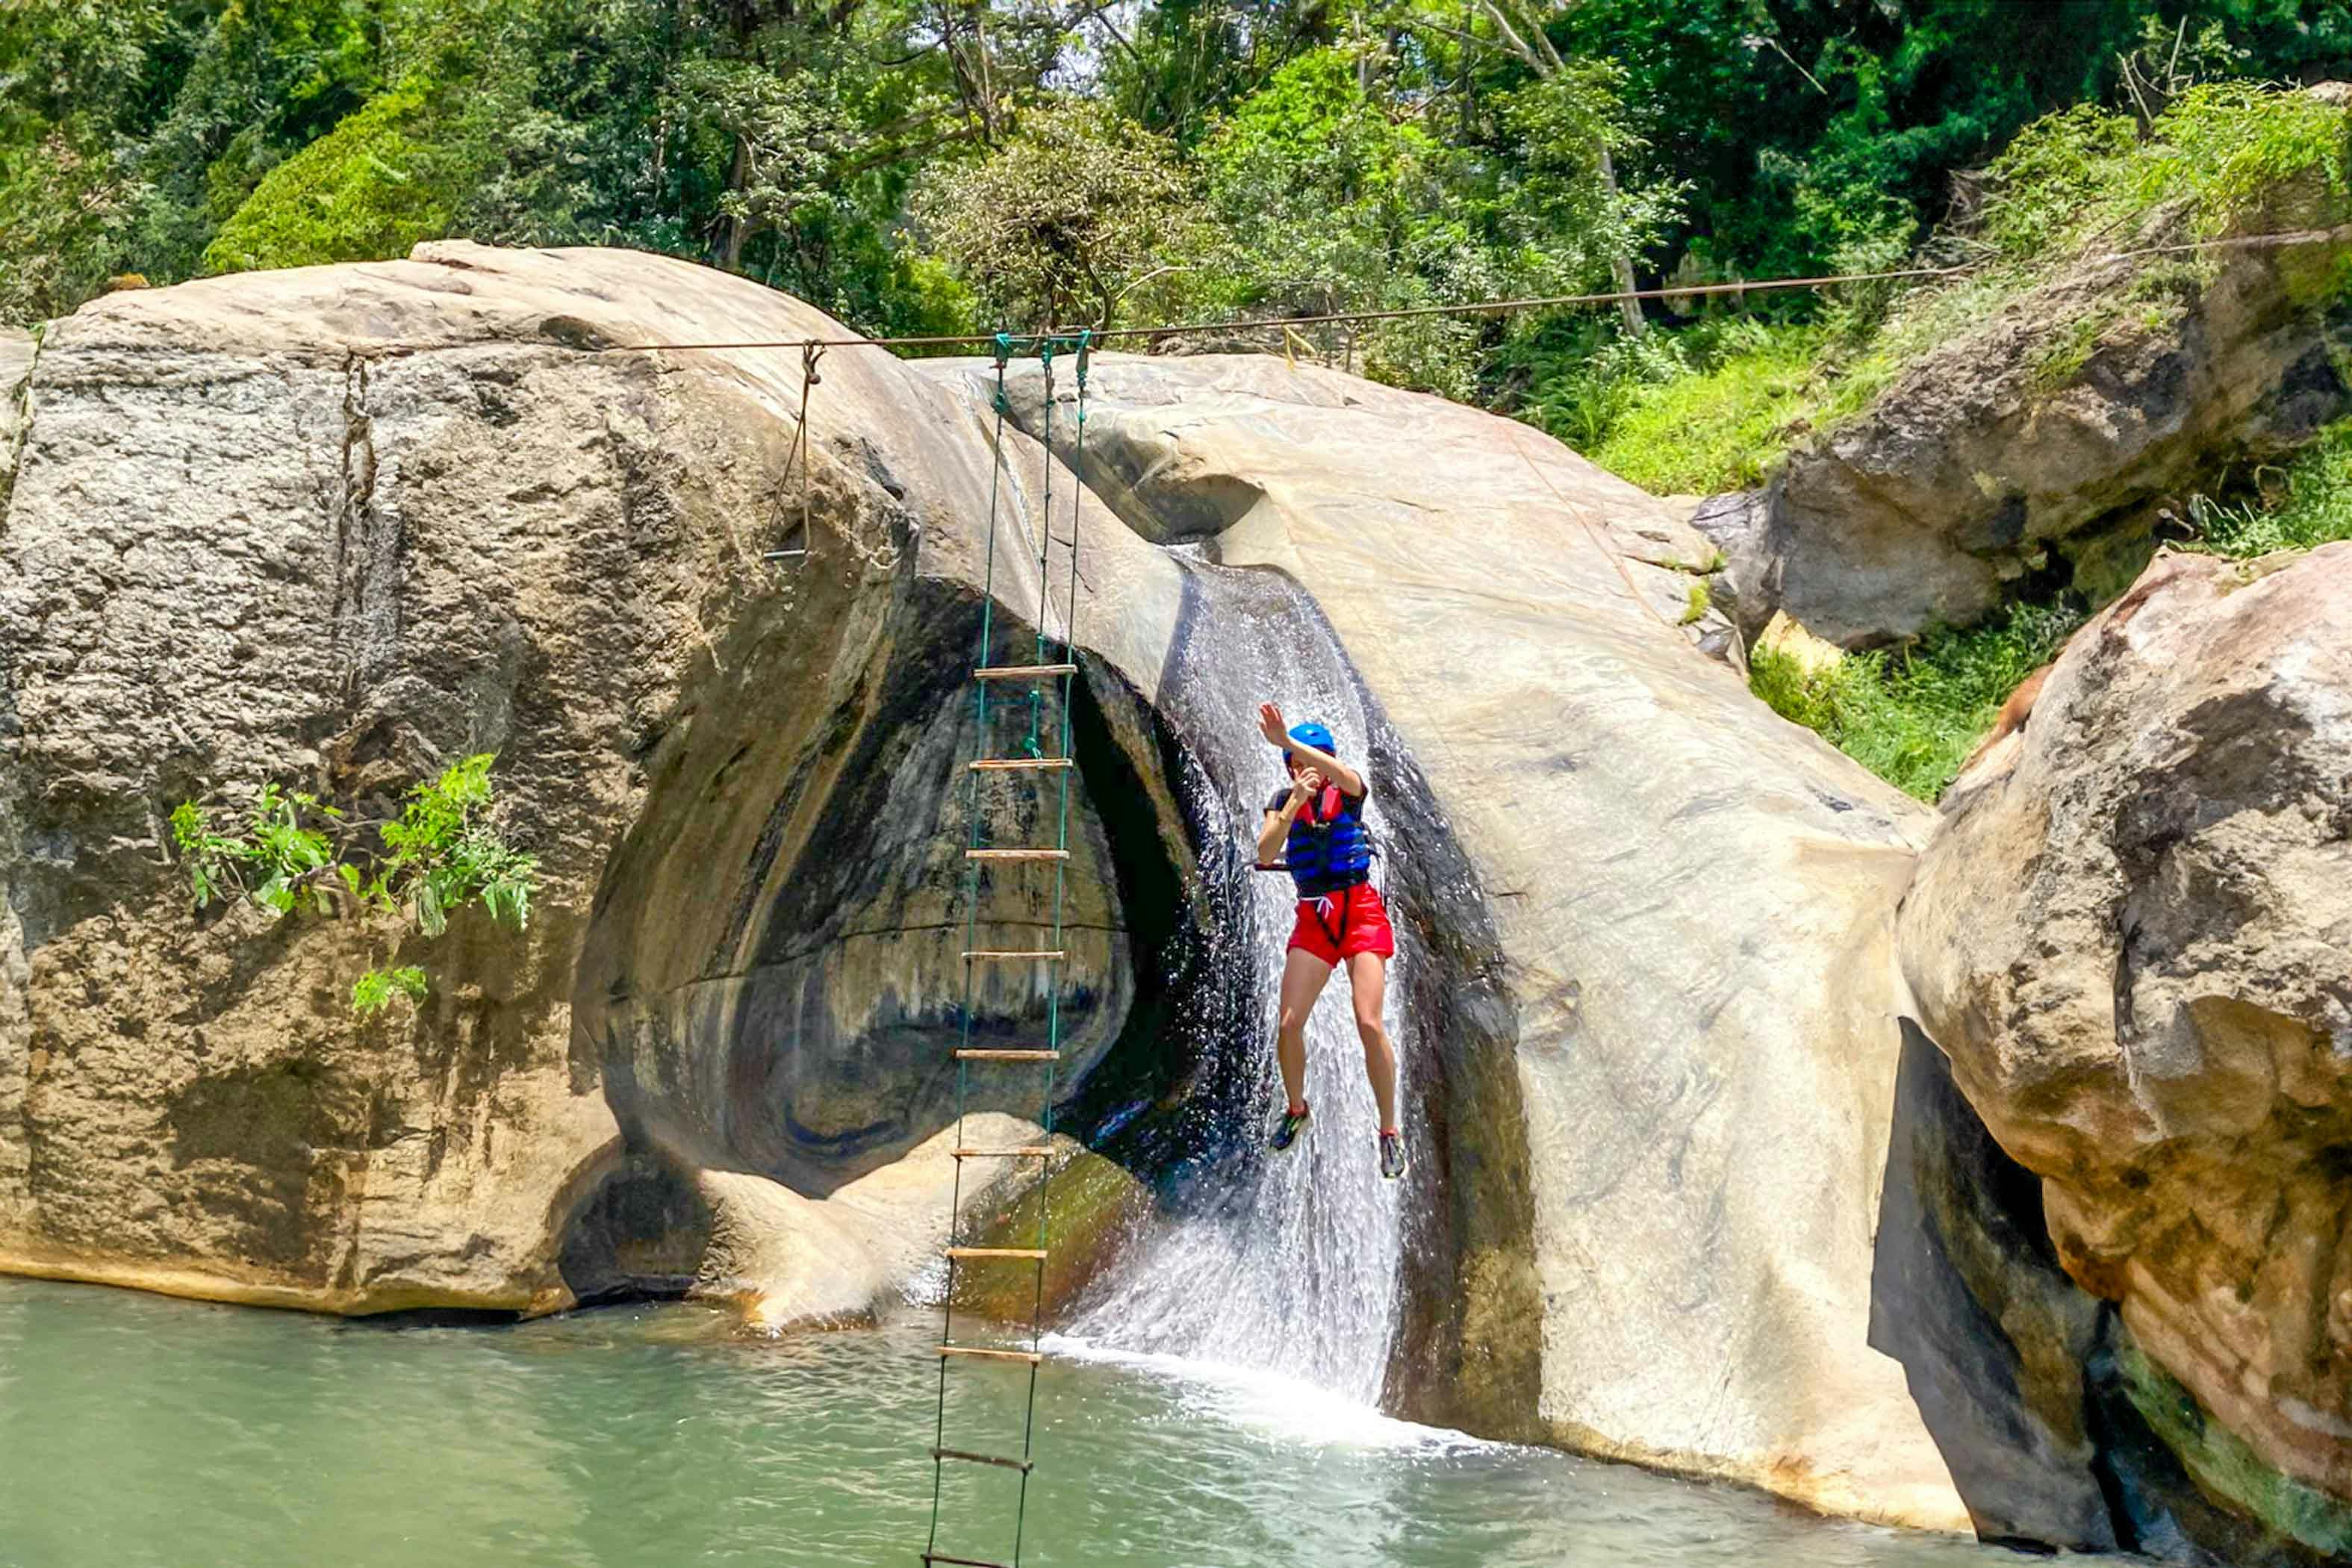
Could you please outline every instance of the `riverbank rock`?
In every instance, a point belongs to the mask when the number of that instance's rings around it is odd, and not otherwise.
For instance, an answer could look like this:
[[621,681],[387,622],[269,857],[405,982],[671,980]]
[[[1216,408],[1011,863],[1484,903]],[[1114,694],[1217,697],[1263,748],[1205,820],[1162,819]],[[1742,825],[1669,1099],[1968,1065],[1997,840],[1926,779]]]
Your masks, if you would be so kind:
[[[1841,647],[1859,647],[1979,620],[2031,583],[2040,594],[2068,585],[2102,603],[2127,587],[2167,531],[2186,535],[2186,498],[2231,467],[2278,457],[2352,406],[2336,363],[2345,343],[2336,282],[2352,254],[2352,233],[2295,246],[2115,259],[2104,252],[2189,240],[2179,213],[2165,211],[1921,356],[1856,416],[1793,452],[1760,496],[1715,499],[1700,509],[1698,525],[1727,551],[1743,620],[1756,626],[1778,608]],[[2273,189],[2245,232],[2326,230],[2352,219],[2352,201],[2313,182]]]
[[[905,1160],[949,1122],[956,1042],[1033,1043],[1057,1022],[1067,1126],[1234,1102],[1247,1115],[1192,1129],[1194,1184],[1215,1181],[1220,1141],[1257,1136],[1252,1087],[1214,1082],[1190,1021],[1211,1016],[1263,1067],[1263,1023],[1210,928],[1203,788],[1257,791],[1199,735],[1250,718],[1203,708],[1239,579],[1298,584],[1293,639],[1327,639],[1372,721],[1374,788],[1405,837],[1383,869],[1412,971],[1416,1159],[1389,1405],[1412,1415],[1761,1486],[1823,1510],[1927,1525],[1966,1521],[1895,1364],[1866,1349],[1872,1247],[1895,1067],[1892,912],[1927,821],[1921,811],[1753,700],[1689,611],[1713,552],[1669,510],[1511,422],[1263,356],[1095,360],[1099,492],[1049,458],[1025,366],[1001,447],[975,367],[835,350],[798,435],[799,356],[756,349],[630,353],[628,344],[840,336],[836,322],[743,280],[645,255],[445,245],[400,262],[231,278],[105,299],[51,330],[36,367],[26,453],[0,538],[0,1266],[354,1312],[441,1304],[536,1311],[608,1293],[740,1285],[782,1321],[828,1317],[896,1275],[835,1206],[864,1183],[936,1184]],[[504,823],[546,879],[526,942],[479,924],[430,948],[358,924],[194,917],[160,822],[179,798],[276,780],[377,805],[450,756],[497,751]],[[992,537],[1013,563],[1055,555],[1072,519],[1082,533],[1066,965],[993,970],[963,1017],[961,723]],[[387,948],[435,973],[416,1015],[362,1027],[348,1016],[349,976]],[[1008,655],[1073,612],[1001,560],[990,623]],[[1051,882],[1031,868],[988,873],[1003,947],[1026,947],[1048,915]],[[1040,795],[984,795],[988,842],[1030,845],[1056,831]],[[1010,1066],[973,1073],[976,1109],[1034,1116],[1039,1079]],[[1018,747],[1030,710],[1010,704],[995,747]]]
[[[1087,1153],[1066,1136],[1049,1140],[1037,1124],[1000,1113],[982,1112],[942,1130],[905,1155],[817,1198],[754,1173],[703,1169],[691,1178],[709,1214],[704,1246],[687,1295],[734,1304],[750,1326],[766,1333],[867,1324],[888,1308],[935,1292],[942,1283],[940,1250],[953,1231],[967,1246],[1034,1246],[1034,1216],[1024,1242],[994,1239],[1005,1217],[1036,1189],[1015,1170],[971,1171],[959,1188],[956,1147],[1052,1146],[1063,1165],[1118,1167]],[[1024,1326],[1031,1318],[1032,1296],[960,1290],[958,1303]],[[1056,1247],[1082,1257],[1089,1238],[1083,1228],[1054,1237]],[[991,1279],[1014,1264],[973,1262],[961,1268]],[[1117,1173],[1127,1192],[1137,1190],[1132,1177]],[[1023,1283],[1034,1283],[1023,1264]]]
[[[2352,544],[2251,564],[2171,554],[2074,638],[2050,673],[2028,721],[1959,779],[1904,909],[1901,949],[1925,1026],[1949,1056],[1956,1082],[2006,1152],[2038,1176],[2058,1262],[2085,1291],[2116,1304],[2131,1348],[2161,1375],[2126,1378],[2195,1483],[2219,1503],[2313,1552],[2345,1551],[2352,1512],[2352,1191],[2343,1159],[2352,1139],[2352,622],[2342,603]],[[2168,1382],[2186,1391],[2186,1407],[2147,1394]]]
[[[785,487],[800,369],[770,353],[668,361],[596,347],[637,339],[835,335],[835,325],[779,296],[698,268],[618,253],[502,253],[453,244],[400,263],[239,278],[106,299],[48,330],[0,544],[0,1268],[350,1312],[429,1306],[542,1312],[578,1297],[562,1258],[597,1262],[589,1293],[626,1288],[629,1258],[660,1288],[694,1264],[633,1234],[567,1238],[567,1226],[692,1209],[656,1172],[728,1170],[821,1196],[929,1138],[950,1108],[962,932],[942,920],[962,868],[943,830],[972,635],[988,459],[966,415],[880,354],[831,366],[807,453],[811,539]],[[198,920],[162,825],[177,800],[279,782],[380,816],[406,784],[471,751],[496,751],[502,818],[544,882],[524,941],[467,916],[429,949],[389,929],[231,911]],[[1117,1034],[1129,984],[1108,852],[1082,787],[1072,795],[1072,935],[1063,1046],[1080,1072]],[[415,1015],[362,1026],[347,1005],[352,977],[388,952],[431,968],[435,990]],[[974,1025],[985,1039],[1034,1027],[1045,993],[1027,970],[992,978]],[[1000,901],[1009,946],[1048,894],[1034,885]],[[1037,1100],[1012,1073],[981,1073],[974,1101]],[[992,832],[1032,830],[1008,800]],[[937,574],[912,571],[928,531]],[[798,540],[797,566],[761,559]]]

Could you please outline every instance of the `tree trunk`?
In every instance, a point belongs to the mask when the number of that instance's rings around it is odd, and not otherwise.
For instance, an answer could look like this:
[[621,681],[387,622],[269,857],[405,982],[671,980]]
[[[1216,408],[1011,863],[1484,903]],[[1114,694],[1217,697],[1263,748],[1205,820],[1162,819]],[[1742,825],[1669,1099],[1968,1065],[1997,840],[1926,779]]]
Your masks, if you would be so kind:
[[[1610,264],[1614,291],[1630,295],[1637,287],[1633,259],[1629,253],[1619,251],[1612,254]],[[1629,298],[1619,302],[1622,321],[1629,336],[1639,339],[1646,331],[1646,321],[1639,301]],[[1619,190],[1612,155],[1605,145],[1600,149],[1599,164],[1605,193],[1612,207],[1618,199]]]
[[[723,268],[731,272],[740,271],[742,253],[749,236],[750,224],[747,216],[730,216],[723,253]],[[748,139],[739,136],[730,181],[730,190],[740,193],[747,189],[751,174],[751,157]]]

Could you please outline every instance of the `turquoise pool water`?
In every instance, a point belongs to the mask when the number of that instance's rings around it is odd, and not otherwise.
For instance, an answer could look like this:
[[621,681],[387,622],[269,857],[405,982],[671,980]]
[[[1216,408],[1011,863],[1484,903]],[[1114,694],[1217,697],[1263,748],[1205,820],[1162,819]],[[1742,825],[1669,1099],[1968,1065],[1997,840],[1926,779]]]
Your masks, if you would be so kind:
[[[772,1341],[742,1338],[721,1315],[688,1305],[618,1309],[509,1327],[385,1327],[166,1300],[105,1289],[0,1279],[0,1563],[11,1568],[253,1568],[755,1564],[813,1568],[914,1563],[929,1520],[935,1376],[924,1316],[882,1329]],[[1046,1568],[1116,1563],[1145,1568],[1533,1568],[1537,1565],[1928,1565],[1993,1568],[2024,1560],[1963,1542],[1824,1521],[1748,1493],[1407,1426],[1279,1378],[1173,1362],[1097,1359],[1074,1347],[1045,1371],[1024,1564]],[[1008,1550],[1013,1474],[966,1470],[949,1498],[956,1530],[941,1547],[984,1558]],[[1017,1437],[1019,1373],[993,1368],[958,1372],[953,1440],[975,1448]]]

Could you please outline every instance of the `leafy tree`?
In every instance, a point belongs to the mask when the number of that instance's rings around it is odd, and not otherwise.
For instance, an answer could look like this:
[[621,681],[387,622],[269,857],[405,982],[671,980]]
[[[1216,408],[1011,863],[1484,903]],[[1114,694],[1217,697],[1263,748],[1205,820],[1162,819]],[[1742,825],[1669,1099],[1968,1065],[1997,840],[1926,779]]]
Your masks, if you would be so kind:
[[[1581,61],[1492,90],[1477,108],[1468,144],[1433,133],[1426,63],[1408,47],[1360,43],[1307,51],[1290,60],[1218,122],[1199,151],[1220,236],[1206,287],[1213,303],[1243,318],[1391,310],[1502,295],[1575,292],[1609,283],[1612,258],[1643,243],[1674,211],[1671,187],[1626,194],[1610,179],[1601,153],[1629,144],[1609,65]],[[1382,378],[1466,398],[1475,395],[1478,354],[1499,339],[1540,329],[1533,321],[1497,323],[1467,317],[1412,317],[1335,331],[1339,356]]]
[[1166,142],[1090,100],[1049,99],[1024,111],[1013,135],[984,159],[936,170],[916,195],[914,209],[924,237],[956,266],[1001,320],[1034,325],[1112,325],[1122,307],[1139,303],[1138,290],[1188,266],[1200,217],[1188,181]]
[[[1555,163],[1588,163],[1603,209],[1615,206],[1621,195],[1615,156],[1630,138],[1607,112],[1596,112],[1591,91],[1594,76],[1606,74],[1612,88],[1616,79],[1597,61],[1577,61],[1573,68],[1549,33],[1555,21],[1573,13],[1580,0],[1477,0],[1479,12],[1506,47],[1534,76],[1541,89],[1522,89],[1522,129],[1534,131],[1538,144]],[[1632,245],[1620,243],[1606,252],[1613,291],[1628,295],[1637,288]],[[1620,317],[1629,335],[1639,337],[1646,321],[1638,302],[1628,298],[1619,303]],[[1572,78],[1580,72],[1587,77],[1580,92]],[[1562,132],[1577,133],[1577,142],[1563,142]]]
[[382,6],[372,0],[274,0],[271,4],[206,5],[210,26],[185,34],[186,61],[167,103],[141,132],[130,162],[139,183],[124,247],[136,270],[157,277],[181,278],[201,268],[203,253],[218,227],[280,162],[331,131],[369,100],[383,82],[378,41]]
[[[1217,122],[1200,150],[1218,236],[1197,289],[1205,307],[1242,320],[1407,308],[1496,292],[1503,276],[1458,204],[1454,152],[1370,92],[1357,55],[1337,46],[1299,54]],[[1479,325],[1467,320],[1433,317],[1312,331],[1309,335],[1338,357],[1408,384],[1465,393]]]
[[[536,889],[536,859],[509,846],[492,823],[491,755],[468,757],[409,791],[398,817],[361,823],[317,796],[266,784],[226,831],[215,825],[215,809],[190,800],[175,807],[170,822],[198,910],[222,900],[243,899],[284,918],[305,911],[329,917],[373,911],[397,915],[427,940],[442,935],[451,913],[478,902],[495,921],[523,930]],[[420,967],[381,965],[359,976],[352,992],[353,1011],[364,1016],[379,1012],[397,994],[421,1001],[429,984]]]
[[1209,131],[1217,115],[1265,86],[1275,72],[1307,50],[1333,44],[1350,9],[1346,0],[1282,0],[1274,4],[1251,4],[1244,0],[1160,0],[1123,17],[1108,6],[1088,6],[1088,24],[1100,41],[1102,94],[1118,112],[1190,148]]
[[[615,244],[702,259],[792,291],[874,332],[962,331],[1007,314],[1271,316],[1624,286],[1670,273],[1705,278],[1886,268],[2024,187],[1984,170],[2024,127],[2077,104],[2126,107],[2144,137],[2200,83],[2352,73],[2352,0],[16,0],[0,15],[0,318],[21,321],[68,311],[124,272],[165,284],[209,269],[403,253],[420,237],[459,233],[497,244]],[[1624,349],[1666,311],[1624,309],[1612,336],[1588,312],[1501,321],[1414,318],[1319,335],[1316,347],[1378,375],[1600,432],[1640,389],[1708,357],[1686,326]],[[1833,353],[1889,301],[1784,294],[1744,308],[1772,323],[1824,327]]]
[[152,52],[169,26],[164,5],[152,0],[118,5],[32,0],[0,9],[0,212],[9,215],[0,228],[0,318],[22,321],[65,312],[95,292],[118,269],[134,189],[109,111],[148,94]]

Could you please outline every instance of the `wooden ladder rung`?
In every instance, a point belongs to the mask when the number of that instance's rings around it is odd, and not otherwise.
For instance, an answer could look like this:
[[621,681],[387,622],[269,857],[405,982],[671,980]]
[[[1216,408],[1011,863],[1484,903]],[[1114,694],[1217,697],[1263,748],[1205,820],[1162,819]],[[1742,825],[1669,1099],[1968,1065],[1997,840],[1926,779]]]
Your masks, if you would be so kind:
[[1042,1261],[1047,1258],[1046,1249],[1039,1248],[972,1247],[948,1247],[944,1255],[952,1259],[993,1258],[1021,1259]]
[[980,759],[968,763],[969,771],[1008,771],[1067,769],[1075,766],[1074,759],[1064,757],[1052,758],[1024,758]]
[[1069,859],[1069,850],[1055,848],[991,848],[987,849],[967,849],[965,856],[966,859],[985,860],[1038,860],[1045,861],[1066,860]]
[[976,668],[973,678],[981,680],[1043,679],[1076,674],[1077,668],[1074,663],[1045,664]]
[[974,1559],[928,1552],[921,1554],[921,1561],[926,1564],[948,1565],[948,1568],[1012,1568],[1010,1565],[989,1560]]
[[1066,957],[1066,950],[967,950],[961,954],[965,960],[1048,961],[1061,961]]
[[[1034,1461],[936,1447],[931,1452],[935,1461],[956,1460],[993,1466],[1018,1470],[1025,1474],[1034,1469]],[[942,1559],[940,1561],[958,1561],[951,1559]]]
[[1040,1363],[1045,1358],[1042,1352],[944,1344],[937,1347],[939,1355],[947,1356],[962,1356],[1024,1362],[1033,1365]]
[[1049,1159],[1055,1151],[1049,1146],[1032,1145],[998,1148],[959,1148],[952,1151],[952,1156],[957,1159],[982,1158]]
[[954,1052],[955,1058],[966,1060],[1010,1061],[1056,1061],[1059,1056],[1059,1050],[1008,1048],[958,1047]]

